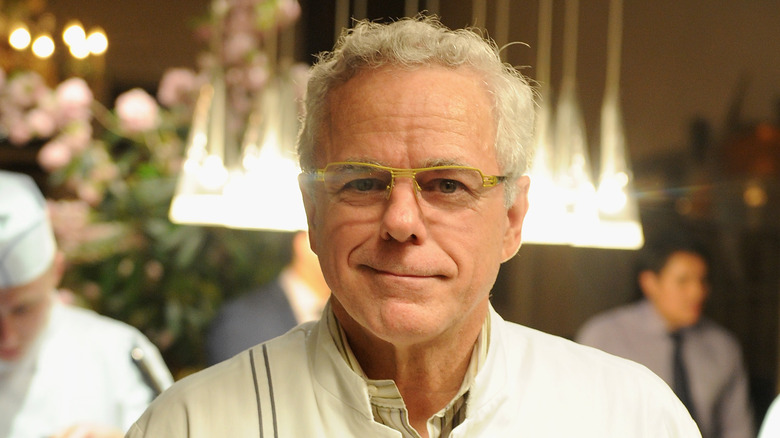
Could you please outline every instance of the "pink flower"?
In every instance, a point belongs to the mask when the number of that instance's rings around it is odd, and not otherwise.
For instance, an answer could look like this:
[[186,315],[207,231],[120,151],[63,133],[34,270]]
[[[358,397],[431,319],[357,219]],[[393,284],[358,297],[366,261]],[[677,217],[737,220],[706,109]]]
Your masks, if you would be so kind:
[[115,109],[119,122],[120,128],[132,134],[146,131],[157,128],[159,121],[159,108],[156,101],[145,91],[139,88],[134,88],[120,95],[116,100]]
[[55,134],[57,127],[56,122],[50,113],[40,108],[34,108],[27,113],[26,118],[27,125],[34,136],[40,138],[49,138]]
[[[247,89],[254,91],[261,90],[267,82],[269,77],[268,70],[264,62],[247,67],[246,74]],[[263,61],[265,61],[264,57]]]
[[258,42],[254,35],[248,32],[233,33],[226,39],[223,50],[224,61],[228,64],[234,64],[241,63],[248,55],[250,53],[258,47]]
[[99,205],[103,198],[103,194],[95,185],[85,181],[85,182],[79,184],[76,191],[78,198],[86,202],[91,206],[95,206]]
[[94,98],[91,90],[83,79],[74,77],[60,83],[55,90],[55,95],[61,118],[65,122],[76,120],[87,120],[91,117],[90,106]]
[[72,160],[72,152],[68,145],[58,139],[55,139],[45,144],[37,154],[37,160],[40,166],[46,171],[51,172],[58,170],[66,166]]
[[9,80],[5,91],[9,100],[13,104],[23,108],[29,108],[33,106],[46,94],[51,91],[46,86],[44,79],[38,73],[31,71],[27,71],[15,75]]
[[255,31],[255,15],[253,12],[251,4],[245,4],[243,5],[235,5],[225,20],[225,28],[228,33],[251,33]]
[[196,93],[199,86],[199,82],[196,74],[193,70],[185,68],[172,68],[166,70],[160,82],[157,95],[158,100],[165,106],[174,106],[192,103],[192,98]]
[[289,25],[298,19],[301,13],[301,9],[300,5],[297,0],[281,0],[278,5],[279,10],[278,27],[285,27]]
[[8,136],[11,143],[17,146],[23,146],[33,138],[33,134],[29,126],[24,118],[20,116],[20,118],[8,121],[7,130],[8,128]]

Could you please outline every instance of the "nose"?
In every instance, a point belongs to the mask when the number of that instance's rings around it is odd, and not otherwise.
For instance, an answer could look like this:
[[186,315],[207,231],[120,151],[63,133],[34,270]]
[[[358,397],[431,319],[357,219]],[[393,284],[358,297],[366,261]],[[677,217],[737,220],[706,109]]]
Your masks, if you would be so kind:
[[381,235],[384,240],[394,240],[400,242],[412,242],[419,243],[427,237],[426,225],[418,200],[418,193],[415,178],[404,177],[400,178],[396,177],[391,187],[381,221]]

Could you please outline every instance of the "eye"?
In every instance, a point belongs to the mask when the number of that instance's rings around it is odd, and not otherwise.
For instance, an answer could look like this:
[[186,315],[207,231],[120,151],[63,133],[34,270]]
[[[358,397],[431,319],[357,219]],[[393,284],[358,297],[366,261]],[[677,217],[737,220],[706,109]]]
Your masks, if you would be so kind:
[[387,185],[386,183],[377,179],[367,178],[362,178],[358,179],[355,179],[348,182],[344,185],[344,190],[352,190],[360,192],[365,192],[377,190],[385,190]]
[[465,185],[459,181],[450,179],[440,179],[433,182],[436,188],[439,192],[448,194],[457,192],[457,191],[466,189]]
[[431,193],[451,195],[456,194],[473,193],[479,186],[479,178],[474,175],[470,171],[462,169],[442,168],[419,172],[416,176],[417,181],[420,186],[421,190]]
[[33,305],[29,304],[21,304],[12,308],[12,312],[11,312],[13,315],[18,317],[23,316],[29,313],[33,310]]

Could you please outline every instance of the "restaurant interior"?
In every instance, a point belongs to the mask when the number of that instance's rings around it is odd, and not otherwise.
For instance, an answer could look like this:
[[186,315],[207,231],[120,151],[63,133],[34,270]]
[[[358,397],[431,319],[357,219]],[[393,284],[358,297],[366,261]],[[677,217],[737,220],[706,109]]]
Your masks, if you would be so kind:
[[[0,169],[31,174],[49,198],[64,203],[60,212],[68,225],[58,237],[73,267],[64,281],[82,304],[141,328],[157,345],[177,378],[203,368],[202,332],[223,301],[278,274],[286,236],[297,228],[295,162],[288,159],[295,136],[297,104],[306,67],[355,19],[390,20],[423,12],[435,13],[449,28],[478,27],[497,42],[504,59],[533,81],[538,95],[537,138],[569,122],[568,141],[538,142],[531,174],[530,210],[520,253],[503,265],[491,297],[495,308],[508,320],[571,339],[589,317],[637,298],[634,263],[643,243],[680,228],[705,242],[712,255],[706,315],[732,332],[742,344],[756,418],[759,422],[780,388],[780,55],[780,2],[713,0],[591,0],[581,3],[559,0],[312,0],[268,1],[267,15],[253,23],[256,40],[221,39],[233,26],[221,19],[219,8],[231,0],[110,1],[100,0],[0,0],[0,65],[7,85],[16,70],[37,71],[51,89],[72,76],[84,78],[96,100],[87,147],[101,150],[86,160],[63,159],[49,144],[56,131],[37,137],[0,129]],[[273,177],[276,185],[232,193],[231,207],[222,207],[211,189],[207,199],[185,182],[196,134],[208,135],[208,149],[220,135],[220,167],[237,158],[252,138],[275,122],[280,143],[275,149],[282,161],[264,165],[293,172]],[[543,159],[553,154],[578,165],[585,178],[567,200],[567,213],[583,202],[596,206],[610,178],[619,177],[620,210],[596,216],[590,229],[575,217],[553,217],[551,194],[544,192],[546,177],[561,170]],[[133,90],[155,99],[156,132],[122,134],[120,98]],[[164,82],[178,72],[188,80],[212,85],[212,100],[161,94]],[[108,45],[82,56],[60,39],[66,25],[79,22],[86,40]],[[30,48],[14,49],[9,39],[16,22],[26,23],[31,35]],[[44,57],[31,54],[38,30],[51,34],[52,53]],[[107,177],[96,171],[99,160],[113,160],[115,173]],[[251,99],[276,87],[275,101]],[[242,113],[243,122],[230,124],[230,111]],[[268,224],[268,210],[284,220]],[[242,96],[231,95],[231,87],[244,87]],[[130,188],[115,190],[120,179]],[[4,102],[0,92],[0,128]],[[566,111],[574,118],[560,122]],[[212,122],[222,110],[221,124]]]

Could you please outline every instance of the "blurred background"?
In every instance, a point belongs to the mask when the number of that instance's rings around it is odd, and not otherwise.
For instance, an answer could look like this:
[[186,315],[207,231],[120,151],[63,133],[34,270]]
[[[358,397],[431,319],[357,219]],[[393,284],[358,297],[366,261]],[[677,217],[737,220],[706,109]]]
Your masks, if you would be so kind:
[[[101,0],[0,0],[0,168],[32,174],[52,201],[53,210],[61,217],[58,236],[72,263],[65,285],[79,302],[142,328],[160,347],[174,373],[181,376],[203,367],[202,332],[222,301],[274,277],[286,260],[291,230],[241,224],[226,227],[218,217],[169,220],[171,199],[188,188],[182,168],[193,156],[199,132],[242,154],[270,133],[252,131],[251,126],[266,126],[283,103],[256,102],[256,96],[278,89],[281,96],[299,96],[312,55],[332,47],[337,28],[350,25],[349,17],[386,20],[430,9],[449,27],[480,26],[502,46],[515,41],[502,50],[505,60],[539,83],[545,111],[562,108],[566,78],[574,78],[577,141],[584,147],[585,167],[595,188],[606,167],[616,166],[631,179],[627,191],[646,240],[680,226],[706,241],[713,253],[712,293],[705,313],[738,335],[744,348],[758,420],[778,390],[780,215],[780,3],[773,0],[624,1],[619,31],[610,32],[610,0],[589,0],[574,10],[563,0],[344,1],[340,0],[216,1],[201,0],[109,2]],[[492,300],[505,318],[570,339],[588,316],[636,298],[633,264],[637,246],[568,241],[550,242],[531,236],[516,257],[502,267]],[[81,22],[86,37],[102,29],[107,48],[79,59],[62,41],[60,33],[73,21]],[[14,49],[8,39],[20,22],[30,30],[30,48],[37,33],[51,34],[53,53],[44,59],[31,55],[31,48]],[[73,110],[51,122],[35,112],[56,106],[46,92],[73,105],[88,99],[88,110],[80,119]],[[604,125],[606,101],[617,102],[618,128]],[[276,211],[262,203],[259,193],[241,194],[239,209],[252,204]],[[78,93],[70,77],[82,78],[92,94],[86,97]],[[555,235],[587,234],[562,221]],[[617,160],[604,162],[614,155],[604,142],[611,135],[618,137]],[[238,157],[221,154],[221,170]],[[253,218],[263,210],[234,214]]]

